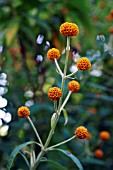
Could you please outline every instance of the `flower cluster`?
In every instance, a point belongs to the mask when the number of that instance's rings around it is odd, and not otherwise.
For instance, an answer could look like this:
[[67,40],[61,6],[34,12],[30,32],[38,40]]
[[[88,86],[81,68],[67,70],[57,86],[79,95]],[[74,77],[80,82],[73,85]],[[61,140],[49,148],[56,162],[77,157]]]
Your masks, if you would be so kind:
[[94,153],[94,156],[98,158],[102,158],[103,156],[103,151],[100,149],[96,149]]
[[100,135],[100,139],[105,140],[109,140],[110,138],[110,133],[107,131],[101,131],[99,135]]
[[62,96],[62,92],[60,88],[56,87],[53,87],[49,89],[48,92],[48,96],[50,99],[51,100],[57,100]]
[[88,58],[84,57],[83,57],[79,59],[77,63],[77,66],[78,70],[84,70],[82,71],[88,70],[91,66],[90,60]]
[[68,84],[68,90],[73,91],[71,92],[75,92],[79,91],[80,87],[80,85],[77,81],[73,80],[74,81],[70,81]]
[[79,30],[77,25],[73,23],[66,22],[64,23],[60,26],[60,33],[65,36],[77,36],[79,32]]
[[30,115],[30,111],[27,107],[23,106],[21,106],[18,110],[18,115],[20,118],[24,118],[29,116]]
[[57,61],[60,57],[60,53],[58,49],[54,48],[50,49],[47,53],[47,57],[51,60],[57,59]]
[[88,135],[88,130],[83,126],[79,126],[81,127],[76,128],[75,132],[76,136],[80,139],[83,139],[87,137]]

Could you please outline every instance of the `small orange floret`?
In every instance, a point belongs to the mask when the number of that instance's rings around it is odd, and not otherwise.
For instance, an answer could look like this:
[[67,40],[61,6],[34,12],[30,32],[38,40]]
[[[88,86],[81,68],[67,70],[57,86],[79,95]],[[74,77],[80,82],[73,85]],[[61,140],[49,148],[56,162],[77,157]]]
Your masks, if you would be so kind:
[[99,135],[100,137],[100,139],[105,140],[109,140],[110,138],[110,133],[107,131],[101,131]]
[[86,138],[87,139],[91,139],[92,135],[89,131]]
[[75,92],[79,91],[80,87],[80,85],[77,81],[73,80],[69,82],[68,85],[68,90],[74,92]]
[[79,59],[77,63],[77,66],[78,70],[84,70],[82,71],[88,70],[91,66],[90,60],[88,58],[84,57],[83,57]]
[[109,27],[109,33],[112,34],[113,34],[113,26]]
[[48,96],[50,99],[51,100],[57,100],[62,96],[62,92],[60,88],[56,87],[53,87],[49,89],[48,92]]
[[77,25],[73,23],[66,22],[62,24],[61,23],[60,29],[60,33],[65,36],[77,36],[79,32],[78,26]]
[[103,156],[103,151],[100,149],[96,149],[94,153],[95,157],[100,158],[104,157]]
[[60,53],[58,49],[54,48],[50,49],[47,53],[47,57],[51,60],[57,59],[57,61],[60,57]]
[[110,12],[110,14],[113,18],[113,8]]
[[28,108],[24,106],[20,106],[22,107],[18,108],[18,115],[20,118],[24,118],[29,116],[30,115],[30,111],[29,108]]
[[75,132],[76,136],[80,139],[82,139],[86,138],[88,134],[88,130],[83,126],[79,126],[81,127],[76,128]]

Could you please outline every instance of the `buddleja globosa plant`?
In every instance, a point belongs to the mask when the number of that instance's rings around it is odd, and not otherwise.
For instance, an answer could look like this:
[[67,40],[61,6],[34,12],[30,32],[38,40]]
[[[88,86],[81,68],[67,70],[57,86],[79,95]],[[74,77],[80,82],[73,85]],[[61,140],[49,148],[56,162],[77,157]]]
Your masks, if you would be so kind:
[[[66,143],[76,138],[82,139],[87,138],[88,134],[88,130],[85,127],[81,126],[77,128],[76,128],[74,136],[62,142],[52,146],[48,146],[55,132],[55,129],[59,120],[60,114],[64,111],[65,118],[67,117],[66,112],[64,108],[66,104],[72,93],[76,93],[80,89],[80,85],[78,81],[73,80],[68,83],[68,91],[69,91],[63,102],[63,97],[65,81],[67,78],[71,78],[72,76],[76,74],[76,72],[80,70],[84,71],[90,68],[91,64],[88,58],[83,57],[79,59],[77,63],[77,67],[76,71],[68,75],[66,74],[67,70],[68,63],[68,59],[70,48],[70,38],[74,36],[77,36],[79,32],[78,26],[76,24],[72,23],[64,22],[60,27],[60,33],[67,38],[66,53],[66,57],[65,62],[64,71],[62,71],[57,61],[60,57],[61,55],[58,49],[54,48],[50,49],[47,53],[47,55],[48,59],[53,61],[62,79],[61,86],[60,88],[56,87],[51,87],[48,91],[48,96],[50,100],[54,102],[54,107],[55,109],[53,114],[51,118],[51,128],[48,136],[44,144],[43,143],[36,128],[35,127],[30,117],[30,111],[28,107],[23,106],[18,109],[18,116],[21,118],[27,118],[33,129],[39,142],[38,143],[33,141],[27,142],[18,146],[11,154],[8,161],[7,170],[10,170],[12,166],[13,161],[15,157],[20,151],[21,149],[27,145],[34,144],[38,145],[41,149],[41,150],[37,157],[36,158],[35,151],[33,151],[30,153],[30,161],[29,159],[28,161],[24,154],[24,158],[26,162],[26,163],[30,170],[34,170],[38,169],[38,166],[40,162],[44,160],[43,155],[44,157],[44,154],[52,150],[56,150],[61,152],[65,155],[71,158],[71,159],[76,165],[80,170],[84,170],[80,162],[74,155],[67,151],[60,149],[57,148],[57,147]],[[65,123],[66,124],[67,122],[67,118]]]

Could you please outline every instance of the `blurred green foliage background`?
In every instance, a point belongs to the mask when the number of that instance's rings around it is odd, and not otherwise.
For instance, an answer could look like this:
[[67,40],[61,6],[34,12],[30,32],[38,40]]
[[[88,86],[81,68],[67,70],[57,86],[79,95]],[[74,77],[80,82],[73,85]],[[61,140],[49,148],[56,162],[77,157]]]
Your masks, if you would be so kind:
[[[76,139],[63,146],[63,149],[68,150],[78,157],[82,163],[85,170],[100,170],[101,168],[104,170],[113,170],[113,145],[113,139],[112,135],[113,129],[113,117],[112,115],[113,109],[113,35],[109,31],[109,27],[113,26],[113,19],[110,13],[113,7],[113,3],[112,0],[74,0],[70,1],[66,0],[36,0],[32,1],[22,0],[0,0],[0,101],[7,99],[7,105],[2,107],[1,103],[0,109],[6,113],[10,113],[11,121],[9,121],[0,116],[2,122],[0,126],[0,169],[6,168],[8,156],[17,145],[30,140],[36,140],[36,137],[26,119],[20,119],[17,115],[17,108],[23,105],[30,107],[31,113],[31,117],[36,126],[43,141],[45,141],[50,129],[50,121],[52,114],[54,111],[52,102],[48,99],[47,94],[48,89],[52,86],[60,86],[61,80],[59,74],[57,74],[54,63],[47,59],[46,54],[49,48],[57,47],[62,53],[66,44],[66,39],[59,32],[59,26],[66,21],[76,23],[79,27],[80,32],[78,36],[71,39],[71,48],[68,69],[68,73],[73,70],[76,62],[76,57],[84,56],[89,58],[92,64],[91,70],[83,72],[79,71],[76,76],[76,79],[81,83],[81,88],[79,92],[72,95],[66,107],[69,117],[68,125],[64,126],[64,119],[62,114],[61,117],[50,145],[52,145],[67,139],[73,135],[76,127],[82,125],[86,126],[92,135],[88,142],[92,153],[98,148],[101,148],[105,154],[101,160],[88,155],[87,150],[87,141]],[[76,170],[76,168],[70,160],[58,153],[50,152],[47,157],[60,163],[68,169]],[[12,168],[15,170],[27,170],[24,162],[20,155],[18,155]],[[106,130],[110,132],[111,136],[110,140],[104,142],[99,140],[99,131]],[[42,170],[56,170],[51,164],[41,163],[39,169]],[[62,54],[59,64],[63,69],[65,58],[65,54]],[[32,146],[38,155],[39,148]],[[65,87],[65,96],[67,93],[67,84]]]

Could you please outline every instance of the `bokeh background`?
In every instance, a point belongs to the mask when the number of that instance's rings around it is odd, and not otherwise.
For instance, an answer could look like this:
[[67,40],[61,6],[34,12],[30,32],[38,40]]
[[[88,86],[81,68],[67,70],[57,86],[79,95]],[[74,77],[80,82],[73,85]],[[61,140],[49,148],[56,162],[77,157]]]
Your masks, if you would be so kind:
[[[104,170],[113,170],[113,139],[112,135],[113,129],[113,50],[113,0],[74,0],[70,1],[66,0],[28,0],[0,0],[0,169],[5,170],[9,154],[11,153],[16,146],[27,141],[36,140],[36,137],[27,120],[18,118],[17,113],[17,108],[23,105],[30,107],[32,120],[39,131],[40,135],[44,143],[50,130],[50,121],[52,114],[54,111],[52,102],[48,99],[47,92],[51,86],[60,86],[62,80],[56,71],[54,63],[48,60],[46,55],[49,48],[55,47],[59,49],[62,54],[59,64],[63,70],[65,59],[64,51],[66,43],[66,38],[59,34],[59,26],[66,21],[76,23],[79,27],[80,32],[78,36],[71,39],[71,49],[69,58],[68,73],[73,72],[76,67],[77,60],[81,57],[88,57],[92,64],[92,68],[88,71],[83,72],[79,71],[76,76],[76,80],[80,81],[81,87],[79,92],[72,95],[66,107],[67,112],[69,117],[68,124],[64,127],[64,118],[62,114],[60,119],[53,138],[50,145],[52,145],[67,139],[73,135],[76,127],[83,125],[88,128],[88,129],[91,134],[91,138],[88,141],[76,139],[61,147],[62,148],[71,152],[81,161],[85,170],[100,170],[101,168]],[[62,154],[51,152],[46,155],[50,159],[56,161],[66,167],[67,170],[71,169],[76,170],[76,166]],[[15,160],[12,170],[27,170],[25,163],[20,155],[18,155]],[[105,130],[110,131],[111,137],[109,141],[101,141],[99,137],[99,132]],[[55,170],[59,168],[47,163],[41,163],[39,169],[42,170]],[[94,150],[99,148],[103,150],[103,157],[100,159],[93,157]],[[40,150],[37,146],[32,146],[35,150],[37,155]],[[67,93],[67,84],[65,87],[65,96]],[[29,151],[30,147],[25,148]]]

